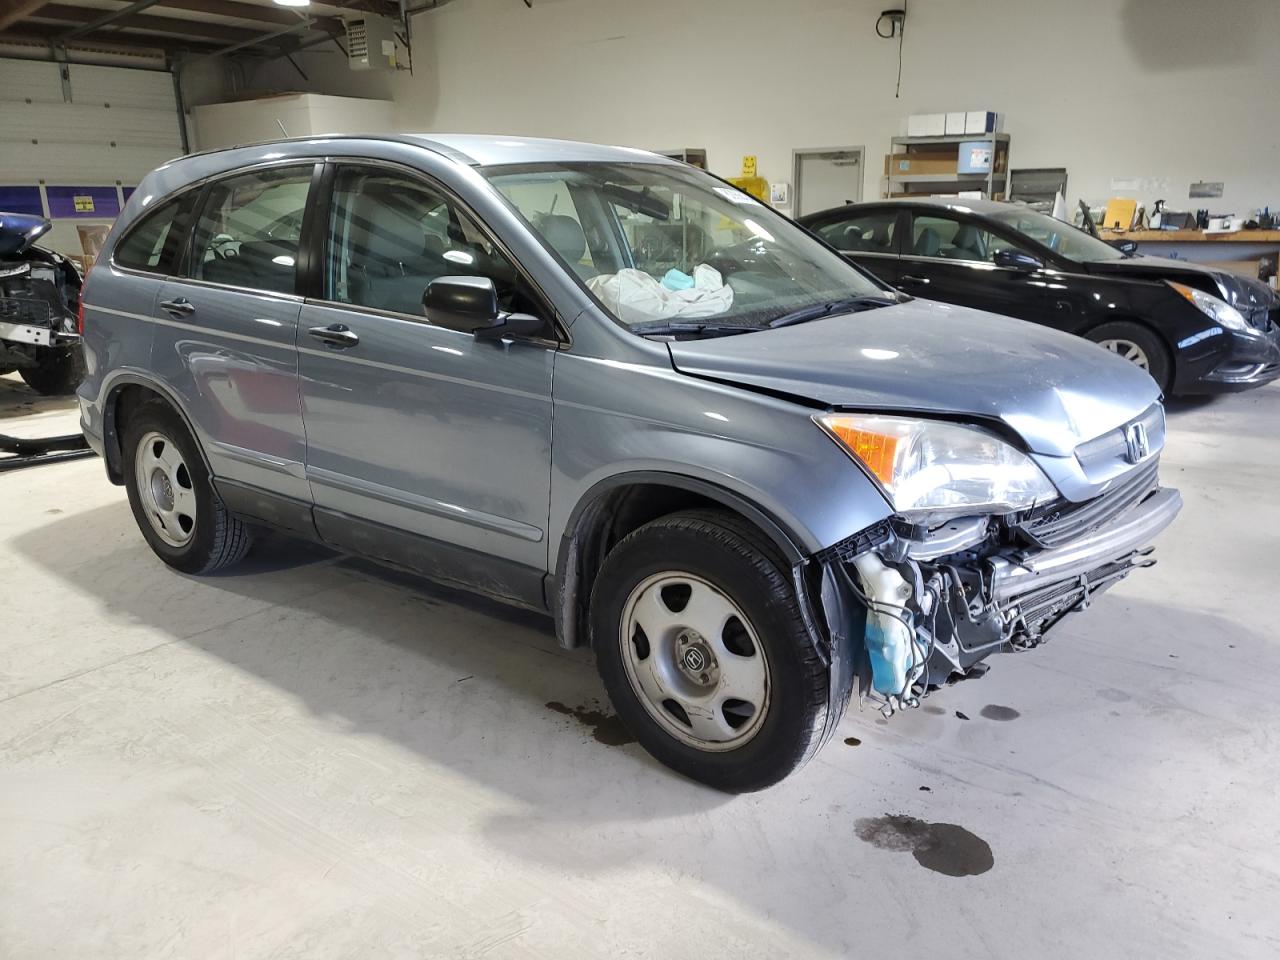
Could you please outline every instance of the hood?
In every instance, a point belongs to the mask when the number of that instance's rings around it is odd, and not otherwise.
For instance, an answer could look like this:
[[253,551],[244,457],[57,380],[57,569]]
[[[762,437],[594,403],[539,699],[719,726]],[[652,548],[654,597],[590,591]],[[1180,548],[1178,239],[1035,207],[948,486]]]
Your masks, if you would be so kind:
[[27,250],[35,240],[51,228],[51,222],[41,216],[0,212],[0,258],[19,256]]
[[1176,279],[1220,297],[1238,309],[1254,327],[1267,328],[1266,315],[1277,307],[1278,299],[1269,286],[1261,281],[1205,265],[1159,257],[1136,256],[1119,260],[1085,264],[1091,274],[1107,276],[1125,276],[1146,280]]
[[683,373],[805,398],[830,407],[972,417],[1003,422],[1020,436],[1031,451],[1057,456],[1069,456],[1078,444],[1112,430],[1143,412],[1161,396],[1155,382],[1136,366],[1080,338],[1028,322],[925,300],[915,300],[895,306],[833,316],[780,329],[726,337],[668,343],[674,366]]

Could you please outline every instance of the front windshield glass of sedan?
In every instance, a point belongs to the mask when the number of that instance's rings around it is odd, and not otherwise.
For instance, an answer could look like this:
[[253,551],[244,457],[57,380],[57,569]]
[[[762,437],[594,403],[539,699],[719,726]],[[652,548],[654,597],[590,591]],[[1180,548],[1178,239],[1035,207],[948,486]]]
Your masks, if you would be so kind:
[[642,331],[665,324],[757,329],[802,310],[822,315],[824,307],[862,297],[885,299],[893,295],[804,232],[753,198],[694,169],[676,165],[589,162],[488,167],[483,172],[542,240],[617,319]]
[[988,215],[990,219],[1000,222],[1069,259],[1081,262],[1092,262],[1121,259],[1125,255],[1114,247],[1065,222],[1027,208],[1013,207]]

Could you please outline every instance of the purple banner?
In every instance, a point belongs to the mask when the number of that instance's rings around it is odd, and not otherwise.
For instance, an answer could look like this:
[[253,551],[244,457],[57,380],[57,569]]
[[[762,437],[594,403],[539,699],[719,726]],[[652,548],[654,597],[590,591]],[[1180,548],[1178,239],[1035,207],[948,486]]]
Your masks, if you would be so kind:
[[38,186],[0,186],[0,212],[26,214],[38,216],[44,215]]
[[79,187],[75,186],[46,186],[46,193],[50,218],[83,218],[114,219],[121,211],[116,187],[92,186]]

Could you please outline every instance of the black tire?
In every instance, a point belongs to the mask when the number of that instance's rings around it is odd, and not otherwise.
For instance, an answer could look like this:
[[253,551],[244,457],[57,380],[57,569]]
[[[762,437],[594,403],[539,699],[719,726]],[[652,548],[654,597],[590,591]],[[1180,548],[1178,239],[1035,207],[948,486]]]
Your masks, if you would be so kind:
[[[828,672],[815,651],[806,630],[785,567],[771,543],[751,525],[735,515],[718,509],[680,512],[649,522],[626,537],[609,552],[594,587],[591,602],[592,634],[598,669],[614,708],[627,728],[654,758],[687,777],[727,792],[749,792],[773,785],[807,762],[822,745],[829,705]],[[740,747],[719,751],[699,749],[676,738],[652,718],[629,678],[620,640],[624,608],[633,591],[647,578],[672,569],[701,578],[734,602],[752,623],[768,665],[770,688],[768,708],[757,732]]]
[[1104,324],[1089,331],[1086,335],[1087,339],[1100,344],[1106,341],[1128,341],[1139,347],[1148,359],[1147,371],[1163,393],[1167,395],[1172,385],[1172,363],[1170,351],[1159,336],[1143,325],[1132,321],[1112,321]]
[[[134,409],[123,430],[122,461],[125,484],[131,508],[141,532],[157,556],[176,569],[189,574],[204,574],[228,567],[242,559],[251,547],[252,539],[248,526],[228,511],[214,489],[197,444],[180,416],[163,400],[149,400]],[[166,542],[154,528],[146,513],[139,487],[140,479],[136,474],[137,450],[144,437],[154,432],[161,434],[177,447],[187,470],[190,488],[195,497],[196,514],[190,539],[179,547]]]
[[36,392],[45,396],[60,396],[74,393],[84,376],[85,370],[82,347],[78,343],[70,346],[41,348],[37,355],[37,366],[20,368],[20,377]]

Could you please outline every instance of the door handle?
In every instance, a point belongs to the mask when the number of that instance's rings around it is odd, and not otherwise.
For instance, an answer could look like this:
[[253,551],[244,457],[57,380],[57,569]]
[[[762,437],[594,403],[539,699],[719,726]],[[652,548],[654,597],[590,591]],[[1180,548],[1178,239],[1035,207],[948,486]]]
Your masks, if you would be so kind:
[[905,275],[900,278],[900,282],[910,284],[927,284],[931,281],[927,277],[916,275]]
[[195,307],[186,297],[180,297],[173,299],[159,302],[160,308],[172,315],[182,317],[186,317],[192,315],[195,311]]
[[323,342],[329,347],[337,349],[345,349],[356,345],[360,342],[358,335],[342,324],[335,323],[325,327],[312,327],[307,332],[313,337]]

